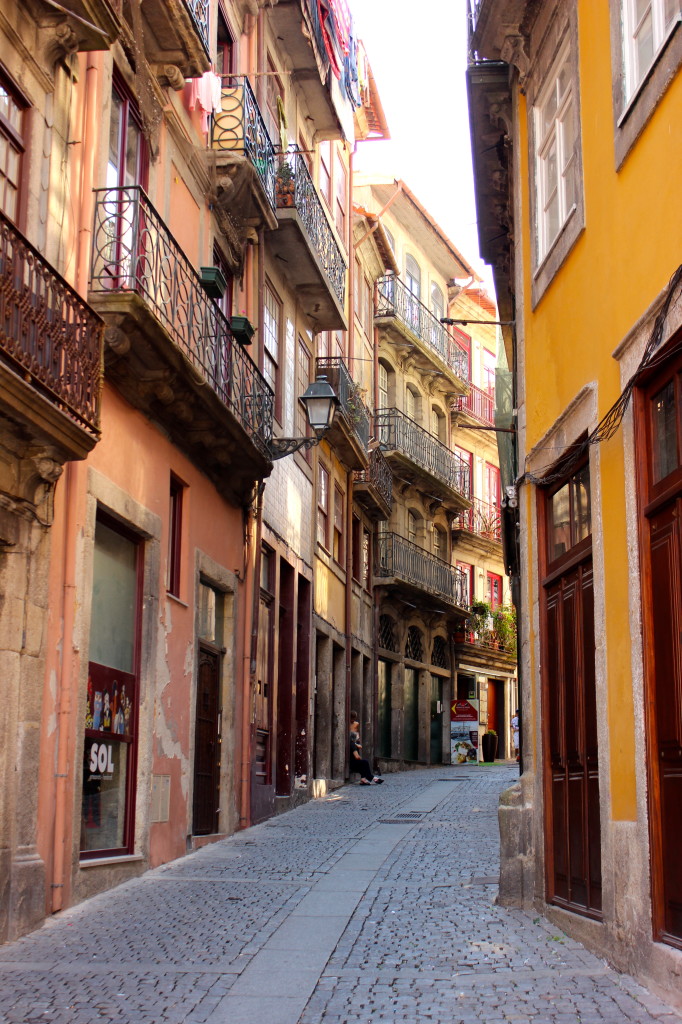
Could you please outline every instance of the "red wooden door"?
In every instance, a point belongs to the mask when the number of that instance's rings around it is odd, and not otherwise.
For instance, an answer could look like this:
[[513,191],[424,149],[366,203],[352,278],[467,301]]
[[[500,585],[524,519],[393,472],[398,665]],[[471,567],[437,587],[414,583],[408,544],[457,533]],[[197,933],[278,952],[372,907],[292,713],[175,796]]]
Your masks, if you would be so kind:
[[550,897],[553,901],[595,915],[601,912],[601,868],[597,729],[595,686],[594,618],[592,563],[591,558],[566,572],[545,589],[545,624],[547,658],[546,683],[549,758],[548,771],[549,812],[547,825],[551,838],[549,846],[552,865],[549,879]]
[[207,835],[218,832],[219,795],[220,791],[220,692],[219,681],[220,655],[200,644],[195,731],[193,821],[193,835]]

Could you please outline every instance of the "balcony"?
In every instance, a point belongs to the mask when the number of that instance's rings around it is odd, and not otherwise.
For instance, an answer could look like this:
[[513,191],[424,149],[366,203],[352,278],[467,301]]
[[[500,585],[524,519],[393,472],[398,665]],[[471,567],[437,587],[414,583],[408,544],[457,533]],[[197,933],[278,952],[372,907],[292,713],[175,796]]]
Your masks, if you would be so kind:
[[483,424],[495,426],[495,396],[472,384],[468,395],[457,396],[453,402],[452,411],[465,413]]
[[98,316],[0,212],[0,386],[2,390],[4,416],[20,424],[23,435],[44,444],[56,446],[61,461],[84,458],[97,442],[99,435],[103,324]]
[[347,329],[344,305],[345,300],[346,262],[329,223],[327,216],[302,156],[297,152],[291,152],[284,157],[277,171],[276,184],[278,229],[268,233],[268,244],[273,257],[279,261],[283,272],[298,294],[299,299],[315,330]]
[[124,19],[129,42],[135,49],[142,38],[145,58],[159,76],[164,78],[176,88],[182,87],[184,78],[198,77],[211,68],[209,25],[210,0],[146,0],[138,6],[135,0],[114,0],[114,4]]
[[353,116],[350,104],[332,70],[324,40],[316,0],[279,0],[276,4],[267,6],[267,19],[283,51],[287,54],[289,65],[293,69],[290,80],[301,92],[318,139],[330,139],[353,138]]
[[375,430],[382,450],[396,474],[436,499],[446,507],[458,512],[469,507],[470,478],[468,465],[437,438],[397,409],[392,408],[378,411],[375,417]]
[[484,542],[486,546],[492,544],[499,548],[501,541],[501,510],[498,506],[473,496],[471,508],[459,512],[454,520],[452,530],[462,534],[470,534]]
[[467,577],[464,572],[431,554],[412,542],[394,533],[380,533],[378,539],[374,586],[391,586],[399,592],[410,594],[419,598],[419,607],[424,608],[426,603],[460,609],[464,615],[467,609]]
[[316,376],[324,376],[335,391],[340,403],[332,427],[324,438],[331,444],[342,461],[351,469],[365,469],[368,464],[368,452],[370,419],[369,414],[361,399],[357,386],[352,379],[344,361],[339,357],[328,357],[316,359]]
[[53,58],[62,57],[76,49],[80,51],[104,50],[115,42],[121,32],[120,13],[120,0],[71,0],[61,8],[47,0],[42,0],[41,11],[38,21],[40,43],[46,53],[50,49]]
[[268,448],[272,435],[273,393],[252,360],[235,341],[228,320],[204,291],[199,276],[140,187],[97,190],[91,278],[91,302],[107,322],[105,358],[106,374],[127,400],[161,425],[175,443],[206,472],[221,493],[240,504],[248,494],[254,482],[272,471]]
[[375,323],[386,328],[397,347],[414,360],[418,369],[424,372],[446,377],[452,396],[466,393],[469,377],[469,354],[430,311],[405,285],[398,277],[386,276],[378,280],[375,307]]
[[353,492],[354,500],[364,508],[373,519],[380,520],[386,520],[390,518],[393,504],[393,497],[392,488],[393,478],[389,464],[378,447],[371,452],[368,467],[354,473]]
[[[217,206],[228,211],[233,221],[247,229],[253,229],[265,225],[271,229],[276,229],[275,152],[249,80],[245,77],[240,79],[229,79],[230,85],[222,89],[222,111],[214,118],[211,141],[211,152],[218,180]],[[220,178],[226,178],[230,187],[222,187]]]

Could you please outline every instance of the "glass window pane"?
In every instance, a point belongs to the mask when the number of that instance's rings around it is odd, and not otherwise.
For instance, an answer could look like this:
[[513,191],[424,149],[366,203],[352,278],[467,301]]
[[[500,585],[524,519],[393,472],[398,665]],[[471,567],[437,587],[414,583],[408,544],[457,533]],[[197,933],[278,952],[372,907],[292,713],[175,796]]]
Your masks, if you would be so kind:
[[95,536],[92,607],[90,638],[90,660],[96,663],[132,673],[134,669],[134,658],[137,594],[137,544],[102,523],[97,521]]
[[664,30],[668,29],[672,22],[680,13],[680,0],[665,0],[664,11]]
[[125,186],[139,184],[139,172],[140,130],[133,120],[129,115],[128,120],[126,146],[126,163]]
[[554,559],[565,553],[571,546],[569,483],[567,483],[551,497],[550,538],[550,558]]
[[652,61],[654,53],[653,26],[651,13],[649,13],[643,21],[635,37],[635,42],[637,57],[637,78],[640,79]]
[[6,89],[0,84],[0,114],[9,120],[10,108],[10,98]]
[[573,544],[578,544],[591,534],[591,500],[590,489],[589,466],[585,466],[582,470],[577,473],[571,482],[573,489]]
[[86,737],[84,747],[81,846],[81,851],[112,850],[123,848],[124,844],[128,743],[108,738],[104,741]]
[[636,25],[640,22],[645,13],[649,12],[651,8],[651,0],[635,0],[635,13]]
[[121,142],[121,117],[123,101],[117,94],[113,92],[112,97],[111,116],[109,134],[109,156],[107,172],[107,187],[114,187],[119,184],[118,176],[121,160],[120,154]]
[[557,109],[557,98],[556,87],[554,87],[547,99],[541,113],[541,126],[543,137],[551,127],[554,121]]
[[199,589],[199,638],[214,643],[216,639],[216,593],[213,588],[202,583]]
[[560,224],[559,213],[559,201],[558,192],[555,192],[546,209],[546,248],[552,242],[558,233]]
[[678,466],[677,440],[676,431],[677,422],[675,402],[675,392],[674,381],[670,381],[652,400],[653,454],[653,477],[654,483],[664,478]]

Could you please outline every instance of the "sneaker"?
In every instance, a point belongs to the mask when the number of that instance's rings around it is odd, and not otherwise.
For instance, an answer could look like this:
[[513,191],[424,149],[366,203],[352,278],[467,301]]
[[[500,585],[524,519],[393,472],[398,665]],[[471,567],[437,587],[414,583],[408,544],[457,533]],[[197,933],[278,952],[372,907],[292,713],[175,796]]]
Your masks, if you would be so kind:
[[372,780],[374,784],[381,784],[384,782],[384,778],[374,776],[373,780]]

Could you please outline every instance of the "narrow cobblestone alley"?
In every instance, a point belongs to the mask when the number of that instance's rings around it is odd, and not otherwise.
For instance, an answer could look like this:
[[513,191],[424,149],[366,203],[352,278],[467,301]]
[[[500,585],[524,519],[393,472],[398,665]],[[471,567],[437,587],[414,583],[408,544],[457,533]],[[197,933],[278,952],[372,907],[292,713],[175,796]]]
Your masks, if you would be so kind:
[[390,775],[382,788],[347,787],[148,874],[62,914],[40,930],[0,950],[0,1020],[5,1024],[200,1024],[364,1024],[386,1022],[590,1024],[600,1022],[679,1023],[682,1018],[629,978],[618,974],[543,919],[495,906],[498,847],[496,809],[499,792],[516,777],[516,766],[450,767]]

